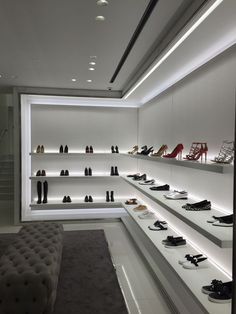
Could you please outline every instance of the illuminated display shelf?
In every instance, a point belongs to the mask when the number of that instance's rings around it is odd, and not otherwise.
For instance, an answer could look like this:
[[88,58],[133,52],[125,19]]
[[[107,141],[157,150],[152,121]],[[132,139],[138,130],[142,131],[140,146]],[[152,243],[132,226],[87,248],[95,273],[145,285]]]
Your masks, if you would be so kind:
[[53,156],[58,156],[62,157],[69,156],[87,156],[85,157],[94,156],[109,156],[107,155],[114,156],[118,156],[124,155],[126,154],[120,153],[102,152],[87,153],[79,152],[72,152],[64,153],[50,152],[40,153],[30,152],[29,155],[34,156],[40,157]]
[[[200,253],[189,244],[187,238],[187,246],[175,248],[165,248],[162,242],[168,235],[180,236],[168,226],[168,230],[157,232],[149,230],[148,226],[153,224],[156,218],[145,220],[139,218],[140,212],[134,212],[132,209],[136,206],[132,206],[123,204],[124,207],[134,223],[138,225],[141,230],[151,242],[154,250],[164,260],[163,263],[169,266],[173,272],[177,275],[177,280],[180,280],[183,284],[189,290],[191,295],[194,297],[204,313],[215,314],[231,314],[231,303],[221,304],[210,302],[207,295],[201,292],[202,286],[210,284],[213,279],[223,280],[221,282],[226,282],[232,280],[230,276],[227,275],[213,264],[209,262],[209,267],[204,269],[192,270],[184,269],[178,262],[178,260],[183,259],[186,254],[198,254]],[[121,219],[132,234],[132,223],[130,226],[126,217],[121,218]],[[155,267],[154,262],[157,266],[161,263],[160,258],[155,260],[151,267]],[[134,238],[137,242],[139,246],[139,239],[137,239],[136,234],[133,234]],[[178,286],[180,288],[179,283]]]
[[81,179],[114,179],[121,178],[121,176],[111,176],[107,174],[108,175],[97,175],[87,176],[83,175],[75,176],[76,175],[62,176],[59,175],[55,176],[31,176],[30,179],[34,181],[37,180],[45,180],[49,181],[54,180],[64,180]]
[[141,186],[136,180],[136,182],[129,178],[123,176],[123,179],[141,192],[155,202],[164,208],[191,227],[200,233],[218,246],[222,248],[232,248],[233,232],[233,227],[220,227],[214,226],[206,221],[214,216],[222,216],[227,215],[215,209],[204,211],[187,211],[181,207],[187,203],[193,203],[197,201],[189,199],[187,200],[168,200],[163,196],[169,192],[167,191],[153,191],[148,188],[151,186]]
[[233,173],[233,165],[224,164],[208,163],[202,163],[197,161],[179,160],[178,160],[174,158],[166,158],[150,156],[140,155],[134,154],[136,155],[128,154],[124,154],[122,155],[128,156],[134,158],[146,160],[156,162],[172,165],[195,169],[200,170],[218,173],[224,174],[222,173]]

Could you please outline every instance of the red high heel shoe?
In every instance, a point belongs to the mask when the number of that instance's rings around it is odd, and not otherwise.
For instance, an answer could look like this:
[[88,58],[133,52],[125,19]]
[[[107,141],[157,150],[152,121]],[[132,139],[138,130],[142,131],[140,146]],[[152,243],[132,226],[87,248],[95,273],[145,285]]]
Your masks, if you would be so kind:
[[207,160],[207,154],[208,150],[207,143],[199,143],[197,144],[201,144],[200,148],[195,149],[195,150],[191,155],[187,155],[185,159],[194,161],[200,160],[199,159],[201,156],[201,163],[203,160],[203,155],[205,155],[205,163]]
[[182,152],[184,147],[183,144],[178,144],[172,152],[163,156],[165,158],[176,158],[178,155],[178,159],[182,159]]

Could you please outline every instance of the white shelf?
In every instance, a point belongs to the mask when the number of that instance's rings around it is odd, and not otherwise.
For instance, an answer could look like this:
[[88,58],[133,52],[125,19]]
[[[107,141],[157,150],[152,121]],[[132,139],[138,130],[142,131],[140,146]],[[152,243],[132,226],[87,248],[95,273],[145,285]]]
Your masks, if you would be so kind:
[[165,261],[173,270],[181,281],[190,291],[193,296],[205,311],[210,314],[231,314],[231,303],[224,304],[220,304],[214,303],[209,301],[207,295],[202,293],[201,290],[202,286],[209,285],[213,279],[217,279],[226,282],[232,280],[226,274],[222,272],[213,264],[209,262],[209,267],[205,269],[191,270],[184,269],[179,263],[178,265],[178,260],[183,258],[186,254],[194,254],[199,253],[187,242],[187,246],[183,247],[168,249],[161,243],[163,239],[170,235],[179,236],[170,228],[165,231],[158,231],[158,232],[149,230],[147,226],[151,225],[155,222],[155,218],[150,220],[143,220],[137,217],[140,213],[133,211],[133,208],[138,205],[133,206],[125,205],[124,203],[124,207],[128,213],[138,225],[154,246],[163,257]]
[[121,176],[115,176],[105,175],[101,175],[83,176],[85,175],[75,176],[71,175],[67,176],[63,176],[57,175],[59,176],[31,176],[30,179],[34,181],[41,180],[62,180],[67,179],[65,180],[78,179],[109,179],[116,178],[114,179],[121,178]]
[[150,156],[140,155],[134,154],[136,155],[129,154],[125,154],[123,155],[128,156],[134,158],[145,160],[162,163],[167,164],[195,169],[212,172],[223,174],[224,173],[233,173],[234,166],[230,164],[231,165],[225,164],[219,164],[207,162],[208,163],[202,163],[197,161],[179,160],[178,160],[174,158],[166,158]]
[[109,156],[119,156],[124,154],[116,153],[95,153],[97,152],[93,153],[60,153],[50,153],[44,152],[46,153],[40,153],[30,152],[29,154],[32,156],[42,157],[49,156],[54,156],[54,157],[58,156],[62,157],[69,156]]
[[216,209],[212,209],[208,211],[187,211],[181,207],[187,202],[192,203],[197,202],[191,199],[185,200],[168,200],[163,196],[169,192],[167,191],[155,191],[149,190],[150,186],[144,186],[139,184],[138,182],[126,177],[123,177],[124,180],[133,186],[155,202],[183,221],[191,227],[200,233],[218,246],[222,248],[232,248],[233,231],[233,227],[220,227],[214,226],[210,223],[206,223],[208,219],[212,218],[213,215],[218,216],[224,216],[224,214]]

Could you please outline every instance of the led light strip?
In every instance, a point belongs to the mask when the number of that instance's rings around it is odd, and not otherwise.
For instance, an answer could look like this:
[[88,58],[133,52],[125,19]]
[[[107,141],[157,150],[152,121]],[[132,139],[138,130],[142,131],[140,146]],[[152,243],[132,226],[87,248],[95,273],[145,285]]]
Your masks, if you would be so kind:
[[166,60],[189,36],[211,13],[224,1],[222,0],[216,0],[210,7],[192,26],[188,29],[172,47],[165,53],[162,57],[147,73],[140,81],[136,83],[132,89],[127,93],[124,95],[123,99],[127,99],[146,79]]

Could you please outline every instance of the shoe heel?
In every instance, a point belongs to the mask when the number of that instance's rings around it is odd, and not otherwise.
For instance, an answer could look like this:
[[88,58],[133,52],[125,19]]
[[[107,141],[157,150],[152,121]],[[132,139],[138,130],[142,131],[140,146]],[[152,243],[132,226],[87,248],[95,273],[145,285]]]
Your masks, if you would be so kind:
[[178,154],[178,160],[182,160],[182,149]]

